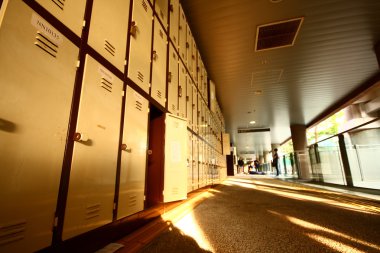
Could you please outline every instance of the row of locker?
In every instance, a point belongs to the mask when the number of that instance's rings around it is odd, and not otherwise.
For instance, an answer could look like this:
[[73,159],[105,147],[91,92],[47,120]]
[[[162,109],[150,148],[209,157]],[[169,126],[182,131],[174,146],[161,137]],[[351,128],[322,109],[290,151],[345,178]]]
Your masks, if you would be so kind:
[[218,184],[226,178],[226,174],[222,172],[226,171],[226,161],[224,156],[217,152],[213,149],[207,144],[197,137],[190,132],[188,132],[188,139],[187,143],[188,147],[187,161],[188,177],[188,192],[204,187],[204,186]]
[[[65,151],[68,139],[69,120],[72,114],[72,105],[79,50],[73,43],[21,1],[12,0],[3,2],[0,15],[0,71],[2,91],[0,95],[0,162],[2,169],[0,179],[0,201],[5,204],[0,211],[0,252],[30,252],[49,246],[52,238],[52,225],[57,223],[55,214]],[[92,57],[86,54],[74,139],[73,153],[70,158],[71,164],[66,208],[62,236],[64,240],[78,235],[111,222],[114,209],[117,208],[117,220],[144,209],[144,198],[147,144],[148,100],[130,87],[125,88],[123,81]],[[176,180],[165,180],[165,187],[177,190],[166,189],[165,201],[172,201],[186,197],[188,175],[186,168],[187,147],[183,147],[184,143],[177,141],[186,138],[167,136],[166,139],[174,138],[170,149],[166,151],[168,158],[174,158],[164,163],[169,167],[164,172],[174,175]],[[186,96],[186,106],[196,109],[191,118],[197,117],[191,127],[210,143],[219,142],[216,133],[211,135],[210,127],[203,127],[211,124],[213,117],[208,110],[206,103],[198,95],[190,96]],[[121,149],[119,195],[116,208],[114,202],[116,170],[119,150]],[[188,121],[178,119],[173,127],[179,127],[187,133]],[[199,176],[198,188],[209,184],[208,176]],[[182,182],[178,180],[180,170],[186,183],[174,187],[170,182]],[[167,124],[166,133],[180,134],[179,129],[171,130]],[[64,9],[81,2],[65,1]],[[122,131],[122,146],[118,146],[120,133]],[[45,1],[45,4],[53,2],[57,5],[59,1]],[[194,83],[185,88],[191,87],[195,93]],[[119,120],[123,111],[124,121]],[[199,145],[208,146],[202,140]],[[203,167],[211,166],[204,161]]]
[[[181,75],[186,75],[197,88],[208,106],[207,73],[199,52],[196,45],[182,8],[178,0],[158,0],[154,2],[145,0],[133,0],[132,5],[130,1],[116,0],[111,2],[102,0],[94,0],[89,24],[88,45],[91,47],[122,72],[128,64],[127,76],[160,104],[165,107],[167,99],[171,100],[167,109],[172,110],[172,103],[179,110],[184,110],[178,103],[178,94],[181,95],[181,89],[185,88],[187,82]],[[68,0],[63,2],[54,0],[36,0],[39,4],[80,37],[82,32],[86,0]],[[166,82],[167,78],[173,90],[166,99]],[[167,75],[167,50],[169,49],[170,69]],[[128,36],[130,41],[129,46],[128,59],[126,59]],[[179,86],[179,92],[175,90],[174,86]],[[180,66],[173,66],[180,62]],[[170,27],[167,26],[170,18]],[[177,51],[182,61],[178,58]],[[171,42],[169,43],[168,34]]]

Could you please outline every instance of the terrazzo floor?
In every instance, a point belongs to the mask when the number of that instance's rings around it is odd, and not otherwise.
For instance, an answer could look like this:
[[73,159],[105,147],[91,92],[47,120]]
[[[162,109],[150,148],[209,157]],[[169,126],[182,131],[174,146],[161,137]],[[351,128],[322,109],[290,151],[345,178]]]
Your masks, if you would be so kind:
[[193,210],[171,224],[169,229],[162,233],[138,252],[144,253],[159,252],[172,253],[181,252],[298,252],[380,252],[380,201],[376,200],[296,183],[284,181],[266,176],[256,175],[244,175],[231,177],[222,184],[208,191],[210,196]]

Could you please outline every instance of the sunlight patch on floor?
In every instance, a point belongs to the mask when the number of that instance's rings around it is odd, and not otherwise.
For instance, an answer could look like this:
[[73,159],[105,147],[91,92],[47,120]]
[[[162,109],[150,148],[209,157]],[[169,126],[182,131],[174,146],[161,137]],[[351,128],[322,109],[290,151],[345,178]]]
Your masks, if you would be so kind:
[[184,234],[191,237],[198,243],[199,247],[212,252],[216,252],[215,251],[211,245],[203,231],[198,224],[198,223],[192,212],[185,216],[180,220],[174,224],[177,228],[181,230]]
[[[296,193],[287,191],[287,189],[294,190],[300,190],[300,188],[293,187],[289,187],[273,184],[267,184],[268,186],[265,186],[265,184],[259,184],[253,183],[251,180],[236,179],[232,180],[228,180],[229,184],[251,189],[256,189],[262,191],[268,192],[280,196],[300,200],[322,203],[327,204],[334,206],[356,211],[364,213],[376,214],[380,214],[380,208],[352,201],[348,202],[344,202],[340,199],[338,194],[334,198],[336,199],[323,198],[323,194],[324,192],[331,194],[331,192],[322,191],[316,190],[312,190],[322,195],[321,197],[312,196],[300,193]],[[277,189],[269,189],[270,186],[275,186]]]
[[336,237],[339,237],[345,240],[358,244],[380,251],[380,246],[375,244],[352,237],[348,235],[316,224],[294,217],[286,215],[273,211],[268,211],[272,214],[279,216],[284,219],[292,223],[305,229],[312,230],[312,233],[307,233],[307,236],[319,242],[336,250],[336,247],[333,247],[333,245],[339,245],[339,249],[343,250],[339,252],[363,252],[343,243],[321,235],[317,235],[316,232],[322,233],[326,233]]

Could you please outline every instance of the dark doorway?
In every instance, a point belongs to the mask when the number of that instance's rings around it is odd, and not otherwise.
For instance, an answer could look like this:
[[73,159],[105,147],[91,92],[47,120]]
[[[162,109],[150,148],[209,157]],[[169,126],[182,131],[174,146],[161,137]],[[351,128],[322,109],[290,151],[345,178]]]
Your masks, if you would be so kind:
[[163,203],[163,195],[164,163],[164,145],[165,123],[165,114],[155,107],[151,105],[150,111],[149,126],[149,132],[148,155],[148,161],[146,181],[146,197],[145,208],[148,208]]

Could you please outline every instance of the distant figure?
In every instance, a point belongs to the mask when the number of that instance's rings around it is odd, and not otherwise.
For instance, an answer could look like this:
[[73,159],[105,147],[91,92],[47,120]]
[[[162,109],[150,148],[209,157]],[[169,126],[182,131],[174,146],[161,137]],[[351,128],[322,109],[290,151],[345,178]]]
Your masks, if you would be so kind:
[[276,148],[275,147],[273,155],[272,166],[275,167],[276,171],[276,176],[278,176],[280,174],[278,164],[279,166],[278,162],[279,158],[277,151],[279,150]]
[[254,166],[256,171],[259,171],[260,163],[256,158],[254,161]]
[[238,162],[238,169],[239,167],[238,173],[240,173],[240,170],[241,168],[243,173],[244,171],[244,161],[241,159],[239,159]]

